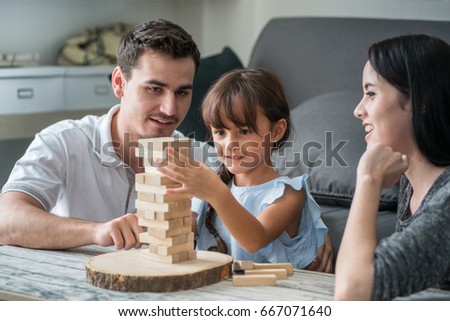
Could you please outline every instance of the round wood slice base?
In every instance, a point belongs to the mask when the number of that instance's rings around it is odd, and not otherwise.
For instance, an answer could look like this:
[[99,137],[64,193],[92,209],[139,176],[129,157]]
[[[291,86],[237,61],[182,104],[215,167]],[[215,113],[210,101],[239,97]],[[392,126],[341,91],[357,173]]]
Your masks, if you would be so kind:
[[215,283],[230,277],[231,271],[232,257],[221,253],[206,251],[197,251],[197,259],[173,264],[159,262],[152,260],[146,248],[141,250],[133,250],[113,252],[100,255],[90,258],[86,263],[87,281],[93,285],[101,288],[126,292],[170,292],[191,289]]

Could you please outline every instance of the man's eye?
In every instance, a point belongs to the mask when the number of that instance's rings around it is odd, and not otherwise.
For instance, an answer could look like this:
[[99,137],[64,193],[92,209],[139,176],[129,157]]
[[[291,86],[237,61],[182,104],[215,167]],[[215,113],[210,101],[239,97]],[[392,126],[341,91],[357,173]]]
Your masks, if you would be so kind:
[[185,96],[189,95],[189,92],[185,90],[180,90],[175,93],[179,96]]
[[161,88],[157,87],[148,87],[148,91],[153,92],[160,92],[161,90]]

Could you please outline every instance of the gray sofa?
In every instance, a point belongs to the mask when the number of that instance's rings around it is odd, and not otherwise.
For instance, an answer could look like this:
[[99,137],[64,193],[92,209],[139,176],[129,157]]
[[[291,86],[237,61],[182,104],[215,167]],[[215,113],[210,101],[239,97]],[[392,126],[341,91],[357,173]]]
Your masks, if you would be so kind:
[[[354,190],[356,168],[360,157],[365,150],[364,131],[360,121],[353,116],[353,111],[363,95],[361,86],[362,70],[367,58],[367,49],[372,43],[394,36],[413,33],[423,33],[435,35],[450,43],[450,22],[339,18],[315,18],[298,17],[294,18],[277,18],[268,22],[254,46],[249,63],[249,67],[266,67],[272,69],[281,78],[292,109],[292,116],[295,128],[292,138],[292,147],[286,149],[274,157],[275,164],[281,173],[293,176],[308,172],[311,192],[323,210],[323,219],[329,229],[335,255],[337,254]],[[395,227],[398,186],[392,188],[383,192],[378,217],[378,240],[393,233]]]
[[[322,216],[330,231],[334,254],[338,251],[354,189],[356,166],[365,148],[363,126],[353,115],[353,110],[362,96],[361,75],[369,45],[385,38],[410,33],[426,33],[436,35],[450,43],[450,22],[336,18],[313,18],[298,17],[273,19],[264,28],[254,46],[248,67],[267,67],[277,73],[284,85],[292,110],[292,116],[295,128],[291,141],[291,147],[287,146],[274,156],[275,165],[282,174],[295,176],[308,172],[311,192],[323,210]],[[202,141],[207,139],[208,133],[200,119],[198,108],[207,89],[221,74],[231,69],[243,67],[239,59],[231,49],[226,47],[221,53],[203,58],[194,83],[194,94],[191,109],[179,129],[185,134]],[[389,235],[394,231],[397,196],[397,186],[383,192],[378,219],[378,239]],[[0,141],[2,171],[0,176],[1,182],[5,182],[14,163],[22,155],[32,138],[13,141]]]

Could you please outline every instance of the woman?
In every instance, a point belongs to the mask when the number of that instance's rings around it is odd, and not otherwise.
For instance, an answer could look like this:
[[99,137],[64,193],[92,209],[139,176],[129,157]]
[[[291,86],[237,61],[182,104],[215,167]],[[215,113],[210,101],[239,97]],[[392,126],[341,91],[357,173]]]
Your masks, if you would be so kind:
[[[387,300],[400,296],[405,296],[432,287],[449,288],[450,272],[450,91],[450,46],[442,40],[427,35],[408,35],[382,41],[371,46],[363,74],[364,97],[354,111],[355,116],[361,120],[366,132],[367,149],[360,160],[357,171],[356,190],[337,260],[335,299]],[[376,245],[376,218],[381,189],[391,186],[400,179],[400,187],[396,232]]]

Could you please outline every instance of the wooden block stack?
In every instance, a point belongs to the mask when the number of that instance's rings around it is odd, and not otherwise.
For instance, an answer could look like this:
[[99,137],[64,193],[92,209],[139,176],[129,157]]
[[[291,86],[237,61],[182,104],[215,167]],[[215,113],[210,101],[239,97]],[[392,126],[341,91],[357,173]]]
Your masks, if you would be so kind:
[[233,263],[233,271],[236,273],[233,276],[233,286],[273,286],[277,284],[277,280],[281,279],[285,279],[292,275],[293,275],[293,267],[291,263],[255,263],[251,261],[245,261],[235,260]]
[[[166,152],[167,147],[172,147],[179,153],[188,155],[190,144],[190,139],[180,139],[172,137],[150,139],[141,139],[136,150],[136,157],[143,157],[143,164],[145,168],[145,173],[136,174],[136,186],[137,196],[136,205],[139,225],[146,227],[147,231],[140,234],[140,242],[149,244],[148,248],[151,259],[159,262],[170,263],[176,263],[196,259],[196,252],[194,248],[194,236],[192,232],[191,203],[191,196],[186,194],[167,195],[166,189],[180,187],[178,183],[162,175],[156,168],[160,163],[169,161]],[[179,166],[183,166],[182,162],[175,157],[172,161]]]

